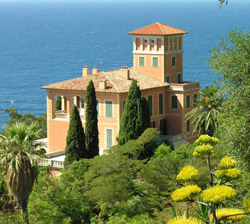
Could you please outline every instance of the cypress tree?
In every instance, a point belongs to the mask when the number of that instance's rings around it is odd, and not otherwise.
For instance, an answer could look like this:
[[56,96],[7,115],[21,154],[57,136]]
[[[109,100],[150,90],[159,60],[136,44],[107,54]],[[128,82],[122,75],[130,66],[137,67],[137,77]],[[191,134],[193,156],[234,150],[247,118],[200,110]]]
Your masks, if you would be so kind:
[[96,105],[97,107],[96,95],[94,86],[92,80],[88,84],[87,88],[85,102],[86,100],[85,125],[85,140],[87,155],[88,158],[92,158],[99,154],[99,146],[98,129],[98,125],[97,110]]
[[74,106],[70,121],[67,137],[66,142],[65,157],[64,164],[64,168],[67,168],[72,162],[77,161],[83,158],[86,158],[85,138],[85,136],[84,131],[80,117],[79,112],[76,106]]
[[55,105],[56,111],[61,110],[61,96],[60,95],[58,96],[57,97]]
[[[141,93],[140,89],[137,85],[137,84],[136,80],[133,80],[126,100],[124,109],[121,121],[120,126],[118,141],[119,145],[123,145],[124,144],[128,141],[132,139],[136,139],[142,134],[144,130],[150,126],[150,120],[148,108],[147,104],[145,102],[146,100],[141,97]],[[146,109],[145,107],[146,104]]]

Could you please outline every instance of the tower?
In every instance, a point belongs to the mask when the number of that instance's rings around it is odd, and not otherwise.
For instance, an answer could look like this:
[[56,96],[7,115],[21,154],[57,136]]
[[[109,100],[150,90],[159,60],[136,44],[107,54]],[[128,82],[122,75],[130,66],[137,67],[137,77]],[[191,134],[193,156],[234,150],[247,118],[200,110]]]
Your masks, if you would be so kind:
[[133,67],[138,70],[151,76],[160,81],[171,83],[182,83],[183,79],[183,34],[188,33],[185,31],[158,22],[147,26],[128,33],[133,36]]

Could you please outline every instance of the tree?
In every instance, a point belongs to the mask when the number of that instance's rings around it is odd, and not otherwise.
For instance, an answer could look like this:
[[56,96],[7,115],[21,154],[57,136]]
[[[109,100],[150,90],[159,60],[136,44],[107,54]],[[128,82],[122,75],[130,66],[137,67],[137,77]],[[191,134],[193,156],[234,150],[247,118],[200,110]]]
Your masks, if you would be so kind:
[[45,112],[42,116],[38,116],[38,117],[33,114],[29,113],[22,114],[18,113],[17,109],[13,107],[12,108],[4,109],[4,112],[8,114],[9,114],[10,118],[8,122],[8,125],[10,125],[14,124],[18,122],[27,123],[25,124],[30,125],[35,122],[36,122],[36,129],[39,130],[39,136],[36,137],[39,138],[46,138],[47,136],[47,115]]
[[86,108],[85,117],[86,115],[85,122],[85,140],[87,156],[88,158],[92,158],[99,154],[99,147],[98,128],[97,108],[97,106],[96,95],[94,86],[92,80],[91,80],[88,85],[86,93]]
[[6,181],[8,189],[10,193],[14,198],[20,208],[22,213],[23,223],[29,223],[27,206],[30,193],[31,193],[35,180],[37,176],[37,169],[34,164],[35,160],[43,156],[46,150],[38,150],[42,143],[35,143],[34,141],[39,135],[39,131],[37,131],[35,123],[28,125],[24,123],[16,123],[16,124],[5,126],[4,131],[4,135],[0,135],[0,153],[1,161],[2,165],[6,167]]
[[191,119],[193,126],[193,131],[199,131],[199,134],[207,134],[213,136],[218,126],[218,118],[219,114],[221,111],[221,107],[223,99],[223,95],[220,91],[220,87],[219,86],[211,85],[210,87],[206,87],[206,88],[200,91],[200,93],[202,96],[201,100],[197,100],[197,106],[189,112],[186,116],[187,119]]
[[61,97],[62,96],[58,95],[56,101],[55,107],[56,111],[58,111],[62,109],[61,104]]
[[82,224],[80,223],[90,224],[90,218],[95,215],[95,210],[92,203],[87,198],[84,194],[87,189],[87,187],[84,176],[88,168],[88,164],[86,160],[82,159],[74,162],[69,166],[67,170],[64,170],[60,176],[60,178],[50,177],[47,172],[42,171],[39,173],[38,182],[35,184],[34,189],[30,197],[29,207],[30,215],[30,219],[32,223],[47,224],[56,224],[60,223],[71,224]]
[[77,161],[83,158],[86,158],[85,137],[85,136],[82,124],[80,117],[79,112],[76,106],[74,106],[70,121],[67,137],[66,142],[65,154],[64,167],[67,168],[72,162]]
[[250,33],[246,33],[241,31],[233,31],[228,33],[228,38],[221,40],[219,48],[213,48],[211,52],[211,56],[209,60],[209,64],[213,71],[214,71],[222,76],[219,80],[222,92],[225,97],[222,107],[223,107],[223,112],[218,116],[219,128],[219,133],[221,137],[222,146],[232,155],[236,158],[240,165],[249,170],[250,170],[250,146],[249,142],[250,136],[250,91],[250,63],[249,65],[250,57]]
[[119,145],[123,145],[124,144],[128,141],[132,139],[136,139],[142,134],[144,130],[150,126],[150,120],[148,108],[146,103],[146,100],[141,97],[141,94],[140,89],[137,85],[137,84],[136,80],[133,80],[126,100],[124,110],[122,116],[119,133],[118,141]]
[[219,7],[220,9],[225,2],[226,2],[226,5],[228,5],[228,0],[218,0],[219,2]]

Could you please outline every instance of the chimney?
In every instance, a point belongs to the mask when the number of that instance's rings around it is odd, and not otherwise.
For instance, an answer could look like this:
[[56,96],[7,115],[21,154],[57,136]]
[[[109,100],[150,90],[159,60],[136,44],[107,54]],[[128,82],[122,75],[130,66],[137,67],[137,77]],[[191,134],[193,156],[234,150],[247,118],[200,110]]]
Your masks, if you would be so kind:
[[94,66],[93,70],[92,68],[92,74],[97,74],[99,71],[97,66]]
[[107,86],[107,80],[99,80],[99,88],[103,90],[105,90]]
[[89,75],[89,69],[87,65],[86,64],[82,70],[82,77],[85,77]]
[[120,70],[120,75],[126,79],[129,80],[130,78],[130,71],[128,67],[126,66],[122,66]]

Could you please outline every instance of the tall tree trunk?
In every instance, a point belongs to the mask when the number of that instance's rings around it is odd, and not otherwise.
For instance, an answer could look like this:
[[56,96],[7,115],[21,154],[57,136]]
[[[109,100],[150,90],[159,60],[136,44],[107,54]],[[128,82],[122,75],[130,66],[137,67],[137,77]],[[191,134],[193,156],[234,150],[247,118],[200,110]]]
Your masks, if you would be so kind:
[[22,224],[29,224],[28,211],[27,205],[23,206],[22,206],[21,210],[22,216]]

